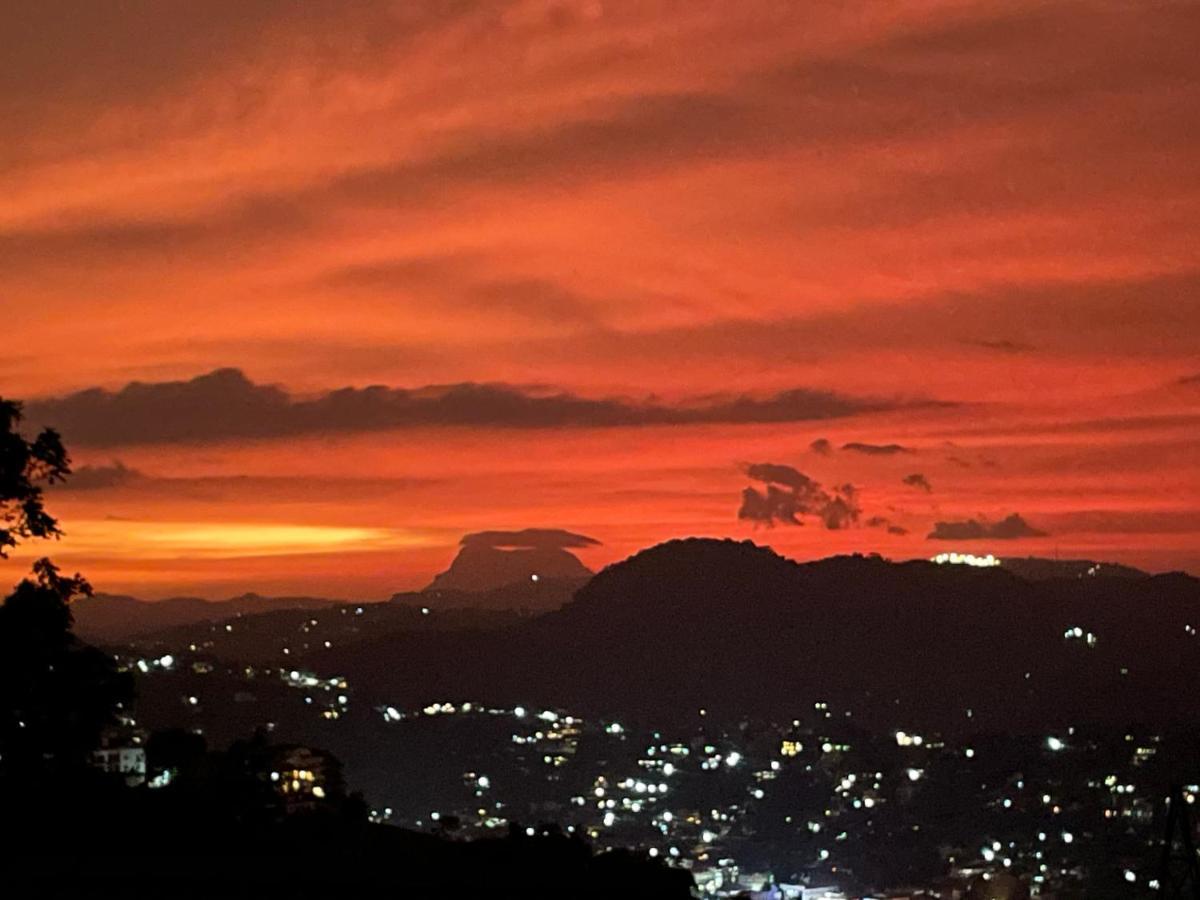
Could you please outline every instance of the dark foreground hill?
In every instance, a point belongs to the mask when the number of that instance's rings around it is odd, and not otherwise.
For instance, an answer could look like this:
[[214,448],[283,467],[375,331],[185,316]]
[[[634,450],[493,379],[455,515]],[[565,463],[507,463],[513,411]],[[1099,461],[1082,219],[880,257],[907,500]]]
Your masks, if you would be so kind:
[[329,664],[383,703],[420,704],[439,699],[556,705],[588,712],[660,722],[693,721],[701,708],[710,715],[791,717],[823,700],[865,726],[1009,731],[1105,722],[1200,720],[1200,694],[1189,689],[1200,672],[1200,581],[1182,574],[1134,578],[1073,578],[1026,581],[1002,570],[902,562],[854,556],[798,565],[750,542],[687,539],[651,548],[600,572],[561,610],[496,631],[393,636],[330,656]]
[[156,791],[113,785],[88,785],[75,778],[70,791],[51,788],[31,792],[0,784],[8,804],[0,832],[6,849],[5,896],[51,898],[128,898],[132,900],[242,898],[257,900],[315,900],[378,897],[430,898],[501,896],[535,900],[633,898],[684,900],[692,895],[692,875],[639,853],[621,850],[602,852],[552,826],[532,822],[528,832],[518,824],[494,838],[466,841],[368,823],[363,817],[321,809],[279,817],[249,803],[244,793],[233,793],[228,780]]

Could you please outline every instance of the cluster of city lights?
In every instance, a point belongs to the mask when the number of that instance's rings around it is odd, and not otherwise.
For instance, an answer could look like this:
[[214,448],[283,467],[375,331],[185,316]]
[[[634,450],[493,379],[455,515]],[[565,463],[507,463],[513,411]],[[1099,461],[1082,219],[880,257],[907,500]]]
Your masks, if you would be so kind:
[[931,562],[941,565],[947,564],[972,566],[977,567],[995,567],[1001,565],[1001,560],[991,554],[980,556],[970,553],[944,552],[930,558]]

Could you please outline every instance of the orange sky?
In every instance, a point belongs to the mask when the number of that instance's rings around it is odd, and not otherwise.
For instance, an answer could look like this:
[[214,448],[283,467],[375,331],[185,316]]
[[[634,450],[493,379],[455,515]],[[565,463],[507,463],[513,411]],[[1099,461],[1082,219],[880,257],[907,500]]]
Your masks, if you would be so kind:
[[[69,535],[52,553],[106,590],[222,596],[247,590],[375,597],[428,582],[466,531],[565,527],[603,542],[580,554],[594,566],[683,533],[754,537],[799,558],[858,550],[911,558],[946,550],[1095,557],[1200,572],[1200,58],[1200,5],[1183,2],[697,2],[311,3],[229,0],[187,3],[28,3],[0,21],[0,306],[5,326],[0,391],[62,429],[82,476],[50,498]],[[787,464],[825,485],[855,484],[863,513],[855,526],[833,532],[816,520],[758,528],[736,518],[748,464]],[[381,395],[329,393],[380,384],[399,389],[466,383],[501,385],[499,401],[429,402],[420,414],[371,407]],[[994,524],[1015,513],[1048,536],[958,543],[926,539],[937,521]],[[599,401],[568,414],[526,412],[523,397]],[[788,398],[783,413],[745,414],[729,397]],[[905,447],[890,456],[835,449],[852,442]],[[35,547],[2,567],[17,579]],[[865,524],[881,516],[906,535]],[[902,483],[920,472],[933,491]]]

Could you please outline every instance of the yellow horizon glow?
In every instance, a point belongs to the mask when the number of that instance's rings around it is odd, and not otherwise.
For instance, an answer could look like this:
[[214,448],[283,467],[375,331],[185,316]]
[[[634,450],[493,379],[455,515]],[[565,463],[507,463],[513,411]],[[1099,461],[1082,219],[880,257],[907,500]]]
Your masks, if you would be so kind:
[[164,559],[187,558],[211,559],[349,552],[426,546],[433,541],[432,537],[406,530],[385,528],[271,523],[130,521],[120,520],[77,520],[71,523],[62,541],[50,551],[55,555],[100,554],[110,558]]

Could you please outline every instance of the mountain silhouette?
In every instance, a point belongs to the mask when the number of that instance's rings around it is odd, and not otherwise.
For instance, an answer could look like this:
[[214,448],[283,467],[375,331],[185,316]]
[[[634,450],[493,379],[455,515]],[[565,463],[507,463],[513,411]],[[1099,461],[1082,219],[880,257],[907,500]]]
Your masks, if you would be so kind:
[[582,583],[593,573],[565,548],[556,546],[517,547],[507,548],[469,541],[464,543],[448,569],[437,575],[426,590],[433,591],[482,592],[496,590],[520,583],[536,583],[543,580],[567,580]]
[[331,606],[338,601],[312,597],[267,597],[251,593],[221,601],[211,601],[196,597],[177,597],[154,601],[147,601],[132,596],[99,593],[78,599],[71,606],[77,633],[86,640],[101,643],[121,642],[151,631],[287,609],[319,609]]
[[1010,731],[1096,722],[1173,721],[1200,716],[1200,697],[1175,691],[1181,677],[1200,676],[1200,580],[1181,574],[1136,578],[1069,578],[1028,581],[1002,570],[852,556],[799,564],[749,542],[688,538],[653,547],[599,572],[562,609],[500,629],[415,635],[399,633],[326,660],[356,683],[368,686],[381,702],[418,704],[448,698],[545,705],[652,722],[695,722],[700,708],[714,716],[791,718],[823,701],[865,726]]

